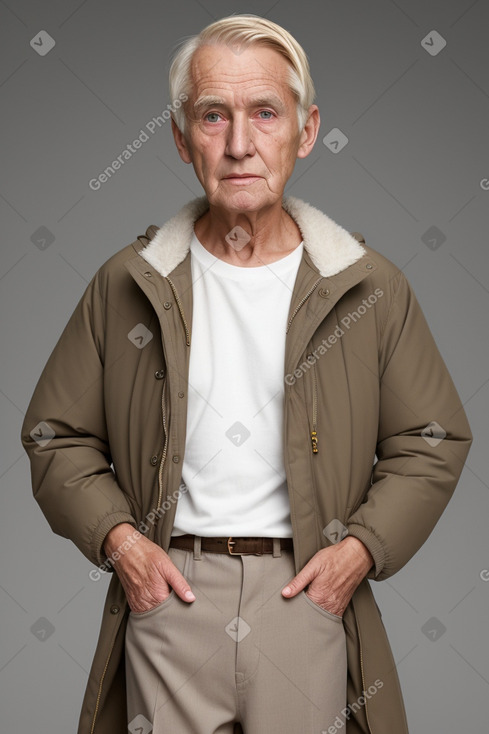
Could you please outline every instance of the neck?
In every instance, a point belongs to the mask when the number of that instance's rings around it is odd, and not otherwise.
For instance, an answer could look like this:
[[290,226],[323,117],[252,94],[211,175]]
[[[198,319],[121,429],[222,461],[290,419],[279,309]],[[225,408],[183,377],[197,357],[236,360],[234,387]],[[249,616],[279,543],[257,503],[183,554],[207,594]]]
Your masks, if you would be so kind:
[[216,257],[234,265],[253,266],[268,264],[287,255],[301,243],[302,237],[296,222],[282,207],[282,203],[278,202],[265,210],[245,212],[224,211],[213,206],[196,221],[194,227],[195,234],[203,246]]

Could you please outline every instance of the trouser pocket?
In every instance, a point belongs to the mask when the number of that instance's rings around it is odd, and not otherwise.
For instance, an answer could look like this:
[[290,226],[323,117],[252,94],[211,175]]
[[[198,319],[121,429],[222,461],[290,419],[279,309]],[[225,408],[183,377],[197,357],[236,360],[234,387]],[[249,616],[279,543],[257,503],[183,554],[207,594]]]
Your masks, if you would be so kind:
[[[142,612],[135,612],[131,611],[129,615],[130,620],[136,621],[154,617],[158,612],[171,605],[176,595],[175,591],[172,587],[168,596],[158,604],[151,608]],[[171,560],[180,572],[186,578],[191,553],[190,551],[178,549],[171,547],[170,546],[168,554]]]
[[303,600],[319,613],[335,622],[342,623],[342,617],[325,609],[311,599],[307,594],[305,590],[303,590],[299,593]]

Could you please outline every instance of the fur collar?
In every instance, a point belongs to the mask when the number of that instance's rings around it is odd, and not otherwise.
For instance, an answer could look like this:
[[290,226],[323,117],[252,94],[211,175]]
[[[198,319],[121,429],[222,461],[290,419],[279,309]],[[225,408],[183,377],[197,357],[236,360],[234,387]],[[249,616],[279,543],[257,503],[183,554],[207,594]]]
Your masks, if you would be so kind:
[[[350,266],[364,255],[366,251],[355,237],[318,209],[295,197],[288,196],[283,198],[283,207],[296,222],[303,236],[304,247],[322,277],[333,276]],[[207,197],[203,196],[191,200],[173,217],[160,227],[153,238],[139,254],[162,275],[167,276],[187,255],[193,234],[193,224],[209,207]]]

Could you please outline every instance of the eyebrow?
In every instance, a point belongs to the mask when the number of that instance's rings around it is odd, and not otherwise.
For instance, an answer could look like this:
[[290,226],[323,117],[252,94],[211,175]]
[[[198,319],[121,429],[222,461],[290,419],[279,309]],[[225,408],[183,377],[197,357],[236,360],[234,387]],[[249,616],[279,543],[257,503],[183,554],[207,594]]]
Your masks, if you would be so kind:
[[[265,94],[249,99],[248,106],[252,107],[263,106],[273,106],[280,112],[285,112],[285,105],[279,97],[273,94]],[[224,98],[216,95],[203,95],[197,99],[193,106],[195,112],[197,113],[204,108],[212,106],[225,106],[226,102]]]

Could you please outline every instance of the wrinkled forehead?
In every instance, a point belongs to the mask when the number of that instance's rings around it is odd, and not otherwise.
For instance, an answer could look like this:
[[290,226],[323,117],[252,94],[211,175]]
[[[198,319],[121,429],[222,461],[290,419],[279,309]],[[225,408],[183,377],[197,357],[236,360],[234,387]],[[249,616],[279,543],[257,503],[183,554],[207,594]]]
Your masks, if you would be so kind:
[[259,44],[253,44],[245,48],[233,49],[226,45],[215,45],[203,46],[196,51],[192,59],[191,70],[192,89],[191,96],[194,102],[202,98],[220,98],[232,104],[245,102],[249,97],[279,100],[285,105],[293,95],[289,88],[289,74],[290,66],[286,59],[277,51]]

